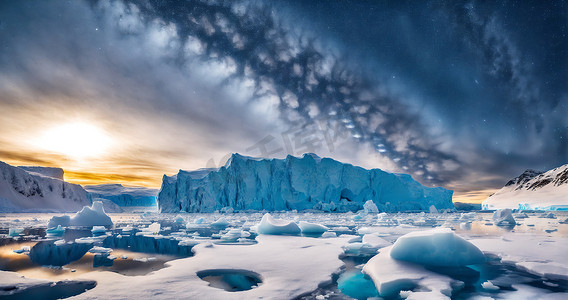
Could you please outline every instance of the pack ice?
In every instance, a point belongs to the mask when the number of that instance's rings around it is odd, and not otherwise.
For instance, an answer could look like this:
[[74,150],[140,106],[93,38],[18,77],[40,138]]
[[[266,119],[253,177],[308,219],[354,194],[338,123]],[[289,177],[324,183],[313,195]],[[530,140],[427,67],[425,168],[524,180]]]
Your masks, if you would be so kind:
[[301,157],[288,156],[284,159],[267,159],[248,157],[234,153],[223,167],[216,169],[202,169],[190,172],[181,170],[177,175],[169,176],[164,175],[161,189],[158,195],[158,204],[161,212],[211,212],[228,207],[238,210],[266,210],[271,211],[316,209],[343,212],[361,210],[367,201],[371,200],[380,211],[428,210],[433,205],[438,209],[452,209],[452,191],[439,187],[434,188],[426,187],[414,180],[410,175],[389,173],[378,169],[369,170],[349,164],[345,164],[329,158],[321,158],[313,154],[305,154]]

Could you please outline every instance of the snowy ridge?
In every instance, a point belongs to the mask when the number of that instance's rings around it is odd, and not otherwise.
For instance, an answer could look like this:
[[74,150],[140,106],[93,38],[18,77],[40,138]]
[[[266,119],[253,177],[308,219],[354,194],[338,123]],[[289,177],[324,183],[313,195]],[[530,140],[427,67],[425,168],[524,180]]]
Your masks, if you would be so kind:
[[101,184],[99,185],[86,185],[84,188],[91,194],[92,198],[100,198],[109,200],[120,206],[152,206],[156,205],[156,196],[159,190],[142,187],[126,187],[120,184]]
[[428,210],[432,204],[439,209],[453,208],[452,199],[452,191],[439,187],[435,188],[424,187],[409,175],[388,173],[378,169],[367,170],[363,168],[339,162],[329,158],[320,158],[313,154],[304,154],[301,158],[288,156],[284,159],[267,159],[247,157],[234,153],[224,166],[218,169],[202,169],[192,172],[180,170],[178,174],[173,176],[164,175],[161,189],[158,195],[158,204],[161,212],[212,212],[229,206],[237,210],[297,210],[314,209],[330,211],[353,211],[362,209],[366,200],[372,200],[381,211]]
[[41,170],[41,168],[34,169],[34,172],[28,172],[21,168],[9,165],[0,161],[0,211],[6,212],[43,211],[76,211],[85,206],[91,205],[91,197],[80,185],[68,183],[62,180],[42,175],[37,174],[37,170]]
[[528,170],[519,176],[511,180],[501,189],[482,202],[482,209],[500,209],[505,208],[535,210],[568,210],[568,164],[561,166],[546,172],[540,172],[532,170]]
[[20,168],[28,172],[29,173],[38,174],[38,175],[50,177],[61,180],[64,180],[64,170],[61,168],[50,167],[32,166],[18,166],[18,168]]

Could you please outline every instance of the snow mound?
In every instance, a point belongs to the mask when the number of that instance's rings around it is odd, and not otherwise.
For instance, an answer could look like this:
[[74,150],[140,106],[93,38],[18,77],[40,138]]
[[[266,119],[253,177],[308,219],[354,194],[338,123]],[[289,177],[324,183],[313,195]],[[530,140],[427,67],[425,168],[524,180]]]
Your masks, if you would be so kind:
[[292,221],[290,221],[279,219],[275,219],[267,212],[262,218],[260,223],[258,225],[257,232],[260,234],[278,235],[283,234],[299,234],[301,231],[297,224]]
[[48,224],[48,228],[52,228],[60,225],[64,227],[73,226],[84,226],[88,227],[97,226],[112,226],[113,224],[112,220],[105,212],[103,207],[103,203],[99,201],[94,201],[91,207],[87,206],[83,207],[83,209],[75,214],[73,217],[65,216],[56,216],[52,217]]
[[438,266],[453,267],[480,264],[485,262],[485,258],[482,252],[474,245],[457,235],[450,228],[438,228],[432,230],[412,232],[398,238],[392,248],[391,257],[398,260],[406,261],[429,266]]

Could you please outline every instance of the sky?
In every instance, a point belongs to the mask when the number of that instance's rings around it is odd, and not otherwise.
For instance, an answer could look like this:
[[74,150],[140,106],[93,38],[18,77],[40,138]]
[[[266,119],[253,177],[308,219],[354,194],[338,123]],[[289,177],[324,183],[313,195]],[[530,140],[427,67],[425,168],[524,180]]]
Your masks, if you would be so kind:
[[66,180],[80,184],[113,183],[159,187],[163,174],[171,175],[183,170],[221,166],[231,153],[276,158],[310,152],[367,168],[410,174],[426,186],[442,186],[454,190],[454,201],[478,202],[527,169],[546,170],[568,163],[568,5],[566,1],[0,1],[0,161],[15,165],[55,166],[64,168]]

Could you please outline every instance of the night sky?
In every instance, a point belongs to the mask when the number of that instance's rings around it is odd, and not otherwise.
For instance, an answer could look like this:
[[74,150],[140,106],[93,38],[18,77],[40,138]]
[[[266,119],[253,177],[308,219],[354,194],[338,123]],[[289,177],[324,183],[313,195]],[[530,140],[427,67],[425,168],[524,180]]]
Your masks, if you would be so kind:
[[80,183],[116,182],[159,187],[162,174],[221,165],[229,153],[279,158],[310,152],[366,167],[410,174],[427,186],[443,186],[455,190],[454,201],[480,201],[526,169],[547,170],[568,162],[568,4],[564,1],[155,1],[0,1],[0,160],[15,165],[63,166],[68,180]]

